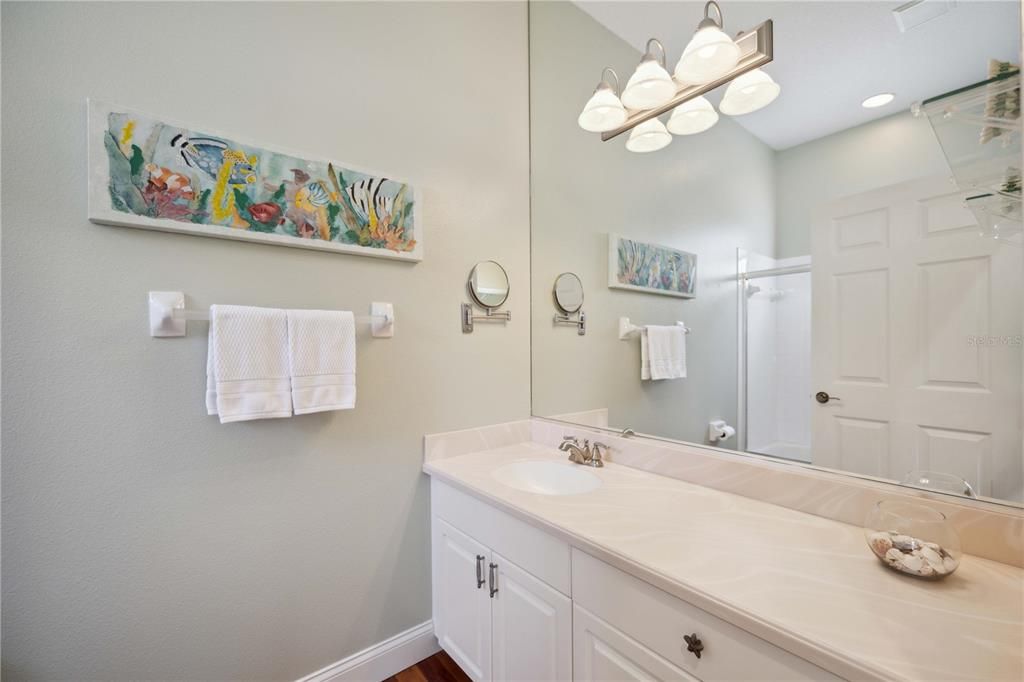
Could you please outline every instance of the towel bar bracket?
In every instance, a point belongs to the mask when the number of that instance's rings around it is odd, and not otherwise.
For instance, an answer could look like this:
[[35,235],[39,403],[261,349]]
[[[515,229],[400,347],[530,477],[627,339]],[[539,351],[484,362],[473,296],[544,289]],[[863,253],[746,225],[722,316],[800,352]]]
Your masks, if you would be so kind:
[[[209,321],[209,311],[185,309],[185,293],[170,291],[150,291],[149,296],[149,312],[150,334],[154,337],[184,337],[187,333],[187,321]],[[369,324],[372,336],[376,338],[390,338],[394,336],[394,324],[395,320],[393,304],[384,302],[371,302],[370,316],[355,316],[356,324]]]
[[[627,340],[643,332],[643,327],[631,323],[630,318],[626,317],[620,317],[618,327],[618,338],[621,340]],[[685,334],[689,334],[691,330],[682,323],[677,321],[676,325],[683,327]]]

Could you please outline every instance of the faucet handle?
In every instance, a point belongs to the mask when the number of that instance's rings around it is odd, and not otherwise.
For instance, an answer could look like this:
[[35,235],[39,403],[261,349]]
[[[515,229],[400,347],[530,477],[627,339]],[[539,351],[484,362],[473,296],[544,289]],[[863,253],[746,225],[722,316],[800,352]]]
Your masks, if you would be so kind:
[[601,450],[603,447],[605,456],[610,451],[610,447],[608,445],[598,442],[594,442],[593,446],[592,457],[590,465],[594,467],[604,467],[603,456]]
[[578,445],[578,440],[575,436],[569,435],[563,435],[562,440],[563,438],[563,442],[570,442]]

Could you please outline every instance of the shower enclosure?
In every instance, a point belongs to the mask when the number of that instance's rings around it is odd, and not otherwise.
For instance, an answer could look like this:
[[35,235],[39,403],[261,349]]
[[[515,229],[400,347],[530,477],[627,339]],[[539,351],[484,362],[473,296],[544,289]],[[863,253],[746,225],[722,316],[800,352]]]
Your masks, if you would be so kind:
[[778,259],[739,249],[737,261],[739,376],[738,396],[739,448],[751,452],[805,462],[811,462],[811,295],[810,256]]

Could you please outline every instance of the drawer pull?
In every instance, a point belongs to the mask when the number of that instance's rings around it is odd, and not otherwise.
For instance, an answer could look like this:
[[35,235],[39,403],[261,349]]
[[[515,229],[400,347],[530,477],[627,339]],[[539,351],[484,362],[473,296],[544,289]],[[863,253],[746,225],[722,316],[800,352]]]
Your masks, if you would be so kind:
[[483,566],[485,559],[485,557],[481,555],[476,555],[476,571],[477,589],[480,589],[483,585],[485,581],[483,575]]
[[691,652],[700,660],[704,646],[697,634],[693,633],[692,635],[685,635],[684,640],[687,645],[687,651]]
[[492,599],[498,593],[497,576],[496,570],[498,567],[496,563],[489,563],[489,595]]

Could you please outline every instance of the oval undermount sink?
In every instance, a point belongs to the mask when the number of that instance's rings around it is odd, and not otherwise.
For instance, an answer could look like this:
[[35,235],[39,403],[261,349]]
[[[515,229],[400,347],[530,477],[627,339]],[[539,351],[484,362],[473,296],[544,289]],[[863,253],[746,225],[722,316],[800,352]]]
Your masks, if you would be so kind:
[[500,483],[522,491],[547,495],[571,495],[589,492],[601,486],[602,482],[599,477],[575,464],[547,461],[530,460],[506,464],[495,470],[491,475]]

